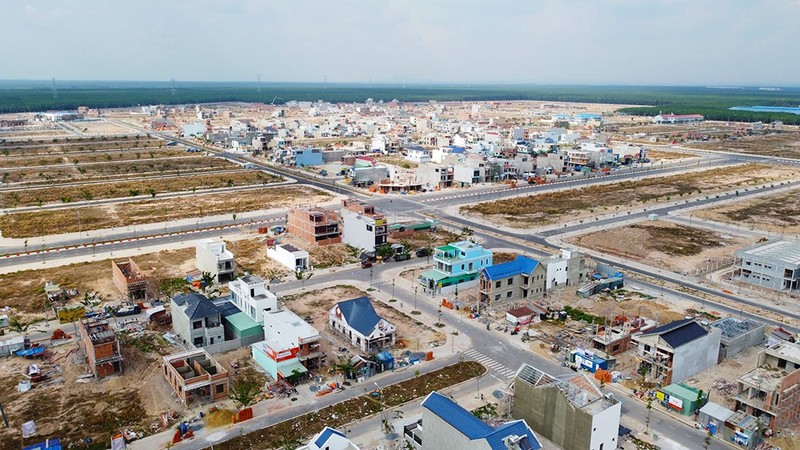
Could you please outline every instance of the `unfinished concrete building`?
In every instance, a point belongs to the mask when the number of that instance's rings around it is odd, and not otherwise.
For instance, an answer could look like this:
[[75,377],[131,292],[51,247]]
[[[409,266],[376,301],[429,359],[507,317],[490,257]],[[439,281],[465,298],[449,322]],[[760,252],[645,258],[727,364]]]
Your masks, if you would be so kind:
[[90,369],[97,379],[99,378],[123,372],[123,358],[121,354],[120,345],[115,333],[111,328],[107,320],[98,318],[89,318],[80,321],[79,331],[82,349],[85,355]]
[[112,261],[112,276],[114,284],[120,293],[127,299],[133,300],[138,299],[145,299],[147,292],[148,284],[145,276],[133,260],[129,258],[127,261]]
[[288,230],[289,234],[296,236],[306,242],[322,246],[340,243],[342,242],[342,232],[340,226],[338,213],[331,211],[318,208],[294,208],[289,211],[288,218]]
[[604,395],[583,372],[568,378],[557,378],[524,363],[519,370],[513,384],[513,395],[512,418],[523,419],[537,433],[566,450],[609,450],[617,448],[621,403],[611,395]]
[[629,319],[625,315],[614,317],[610,326],[599,326],[596,335],[591,342],[592,348],[602,351],[611,356],[617,355],[626,351],[632,346],[631,336],[635,333],[640,332],[644,332],[650,329],[655,328],[657,324],[654,320],[637,317]]
[[738,279],[747,283],[771,289],[794,291],[800,290],[800,243],[783,240],[779,240],[754,245],[735,252],[734,265],[734,276]]
[[732,317],[727,317],[711,323],[710,326],[721,330],[721,336],[718,361],[720,362],[725,359],[734,357],[750,348],[763,344],[766,338],[765,336],[766,324],[750,319],[739,319]]
[[219,364],[203,349],[166,356],[163,359],[164,375],[182,402],[186,404],[197,402],[211,402],[226,398],[228,394],[228,372]]
[[796,425],[800,420],[800,345],[788,342],[781,342],[766,349],[759,354],[756,368],[740,377],[738,381],[738,392],[735,398],[735,409],[761,418],[762,423],[768,424],[768,428],[779,429]]

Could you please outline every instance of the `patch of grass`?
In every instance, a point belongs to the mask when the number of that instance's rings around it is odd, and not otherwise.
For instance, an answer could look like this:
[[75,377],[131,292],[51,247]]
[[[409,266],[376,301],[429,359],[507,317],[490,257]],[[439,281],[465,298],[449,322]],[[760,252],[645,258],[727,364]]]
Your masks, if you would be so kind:
[[563,310],[566,312],[570,319],[577,321],[583,321],[589,324],[596,324],[601,325],[606,322],[605,318],[587,313],[579,308],[575,308],[568,306],[564,306]]
[[635,224],[627,228],[644,230],[651,236],[646,247],[654,249],[663,253],[675,256],[690,256],[699,254],[706,249],[719,247],[724,245],[725,241],[719,237],[717,233],[703,229],[678,225],[665,227],[659,226]]

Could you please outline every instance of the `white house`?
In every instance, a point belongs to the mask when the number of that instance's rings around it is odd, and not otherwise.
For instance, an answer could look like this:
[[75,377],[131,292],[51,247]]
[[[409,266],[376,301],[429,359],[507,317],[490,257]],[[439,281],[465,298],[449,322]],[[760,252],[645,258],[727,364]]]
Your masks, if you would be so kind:
[[359,450],[359,448],[348,439],[346,437],[343,433],[326,426],[317,434],[313,436],[308,444],[297,448],[296,450]]
[[343,223],[342,242],[356,248],[368,251],[374,251],[376,246],[385,245],[388,240],[388,226],[387,221],[384,215],[376,212],[374,206],[365,203],[355,199],[347,199],[343,201],[343,207],[340,213]]
[[409,146],[405,148],[406,154],[405,159],[417,163],[421,163],[430,162],[431,158],[427,150],[420,146]]
[[203,272],[211,273],[216,282],[223,282],[231,280],[234,274],[235,268],[234,256],[231,252],[227,250],[225,242],[220,239],[211,238],[207,238],[196,241],[196,265],[197,269]]
[[322,355],[319,342],[320,336],[319,331],[288,309],[275,310],[264,313],[264,341],[252,345],[252,353],[255,360],[273,379],[287,378],[296,373],[301,374],[320,367]]
[[364,352],[377,353],[389,346],[394,345],[396,337],[396,327],[390,322],[380,317],[375,311],[369,297],[361,297],[337,303],[328,311],[328,321],[329,327],[343,336],[350,341],[352,345]]
[[231,292],[231,301],[243,312],[259,323],[263,322],[264,312],[273,311],[277,309],[277,296],[266,288],[264,280],[255,275],[247,275],[228,283],[228,286]]
[[273,247],[267,247],[267,256],[293,271],[302,271],[311,270],[309,255],[307,251],[298,248],[291,244],[286,243],[284,244],[278,244]]

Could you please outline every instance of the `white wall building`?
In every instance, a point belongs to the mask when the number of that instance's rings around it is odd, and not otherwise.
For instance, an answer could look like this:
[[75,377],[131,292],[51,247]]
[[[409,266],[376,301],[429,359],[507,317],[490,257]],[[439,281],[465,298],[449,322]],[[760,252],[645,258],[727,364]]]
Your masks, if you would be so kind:
[[273,247],[267,247],[267,256],[293,271],[304,271],[311,270],[309,255],[307,251],[298,248],[290,244],[287,243],[283,244],[278,244]]
[[255,275],[247,275],[228,283],[228,286],[231,292],[231,301],[243,312],[259,323],[263,322],[264,318],[264,312],[275,311],[277,308],[277,296],[266,288],[264,280]]
[[405,148],[406,154],[405,159],[417,163],[421,163],[430,162],[431,158],[427,150],[420,146],[410,146]]
[[360,297],[355,299],[339,302],[328,311],[328,321],[329,327],[347,339],[355,347],[364,352],[376,353],[394,344],[396,336],[396,328],[392,323],[380,317],[375,311],[368,297]]
[[220,239],[211,238],[207,238],[196,241],[196,266],[200,271],[210,273],[213,275],[216,282],[223,282],[231,280],[234,274],[235,268],[234,256],[231,252],[227,250],[225,242]]

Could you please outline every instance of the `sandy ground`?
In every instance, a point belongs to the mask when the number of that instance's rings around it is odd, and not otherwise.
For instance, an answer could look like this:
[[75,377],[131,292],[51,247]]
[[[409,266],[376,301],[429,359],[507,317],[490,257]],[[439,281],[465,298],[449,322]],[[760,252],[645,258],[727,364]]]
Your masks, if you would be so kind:
[[769,195],[761,196],[756,199],[737,201],[718,207],[701,210],[696,210],[691,213],[695,217],[760,229],[765,231],[789,234],[800,234],[800,188],[792,191]]
[[98,122],[78,122],[73,124],[75,128],[82,131],[82,133],[90,135],[99,135],[122,134],[132,133],[130,129],[110,122],[102,121]]
[[710,260],[716,261],[733,257],[733,252],[738,248],[755,243],[757,239],[715,233],[704,229],[692,228],[664,221],[648,222],[613,228],[571,238],[568,242],[584,247],[639,261],[648,265],[683,273],[691,272],[700,268]]

